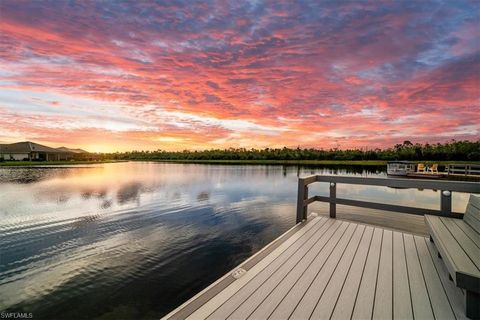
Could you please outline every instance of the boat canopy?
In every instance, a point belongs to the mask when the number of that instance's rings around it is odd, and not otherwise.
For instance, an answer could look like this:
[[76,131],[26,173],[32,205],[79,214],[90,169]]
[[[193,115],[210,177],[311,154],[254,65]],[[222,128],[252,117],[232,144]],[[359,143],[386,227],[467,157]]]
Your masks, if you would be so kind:
[[418,162],[412,161],[388,161],[387,164],[415,164]]

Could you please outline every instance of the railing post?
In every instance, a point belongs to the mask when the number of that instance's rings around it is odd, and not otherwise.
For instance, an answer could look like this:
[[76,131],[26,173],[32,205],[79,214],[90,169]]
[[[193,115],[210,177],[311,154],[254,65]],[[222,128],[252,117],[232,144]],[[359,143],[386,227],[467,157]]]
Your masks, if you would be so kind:
[[[334,200],[336,197],[336,184],[335,182],[331,182],[330,185],[330,200]],[[330,202],[330,218],[336,218],[336,203]]]
[[299,178],[298,183],[297,205],[297,210],[296,223],[302,222],[302,221],[307,219],[307,207],[304,203],[304,201],[308,199],[308,187],[309,186],[305,185],[305,181],[303,178]]
[[446,216],[447,216],[451,215],[452,211],[452,202],[451,191],[446,190],[442,190],[441,193],[441,213]]

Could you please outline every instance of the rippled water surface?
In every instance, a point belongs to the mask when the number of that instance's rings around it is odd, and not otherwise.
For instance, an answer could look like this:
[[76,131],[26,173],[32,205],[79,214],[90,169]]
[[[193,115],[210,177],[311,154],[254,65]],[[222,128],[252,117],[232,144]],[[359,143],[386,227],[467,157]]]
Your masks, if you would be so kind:
[[[350,169],[306,168],[275,166],[244,166],[173,164],[139,162],[109,164],[64,168],[0,168],[0,311],[31,312],[35,318],[56,319],[120,319],[159,318],[205,287],[294,225],[297,175],[326,174],[385,176],[383,172],[359,169],[354,172]],[[437,208],[439,194],[432,191],[401,190],[384,188],[348,187],[339,185],[338,194],[355,198],[409,205],[415,205],[421,202],[423,207]],[[466,196],[460,195],[453,208],[459,212],[465,208]],[[327,188],[320,184],[311,189],[318,194],[326,194]]]

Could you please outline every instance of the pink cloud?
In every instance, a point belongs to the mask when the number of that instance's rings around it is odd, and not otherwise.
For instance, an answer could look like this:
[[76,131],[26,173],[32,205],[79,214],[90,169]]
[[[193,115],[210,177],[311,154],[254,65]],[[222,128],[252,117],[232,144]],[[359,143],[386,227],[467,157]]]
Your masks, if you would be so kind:
[[[25,137],[53,143],[62,138],[84,147],[91,136],[112,149],[142,148],[147,149],[165,148],[232,147],[249,142],[258,147],[303,145],[320,147],[340,145],[345,148],[359,146],[389,146],[407,137],[413,140],[441,141],[452,138],[479,139],[480,79],[480,47],[478,42],[479,14],[470,8],[453,5],[432,10],[432,4],[389,3],[373,6],[367,3],[291,5],[280,1],[277,5],[224,3],[220,5],[205,3],[181,7],[148,3],[112,3],[101,8],[88,3],[54,6],[39,2],[3,1],[0,5],[3,14],[0,23],[0,87],[27,97],[43,91],[45,97],[31,106],[7,96],[0,96],[0,103],[4,116],[0,124],[0,131],[17,132],[0,139],[12,141]],[[67,128],[61,138],[52,136],[51,123]],[[66,96],[73,101],[55,100],[52,95]],[[85,98],[93,102],[87,106],[83,103]]]

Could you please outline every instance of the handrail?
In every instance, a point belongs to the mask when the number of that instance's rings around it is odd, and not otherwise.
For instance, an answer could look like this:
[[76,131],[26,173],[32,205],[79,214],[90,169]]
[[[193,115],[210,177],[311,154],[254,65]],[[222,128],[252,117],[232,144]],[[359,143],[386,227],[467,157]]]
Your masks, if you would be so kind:
[[480,165],[470,164],[448,164],[450,165],[446,165],[446,169],[447,175],[453,174],[468,175],[480,175]]
[[[335,176],[314,175],[309,177],[299,178],[298,185],[297,210],[297,215],[296,219],[297,223],[307,219],[307,210],[310,203],[317,201],[330,203],[330,217],[336,218],[336,204],[354,206],[387,211],[406,213],[410,214],[423,215],[427,214],[460,218],[462,217],[462,213],[452,212],[452,201],[451,192],[457,192],[480,193],[480,183],[476,182],[423,180],[417,179],[391,178],[374,178]],[[336,197],[336,187],[338,183],[374,186],[379,186],[399,188],[410,188],[440,190],[440,210],[419,208],[356,200],[339,198]],[[308,197],[308,185],[316,182],[325,182],[329,183],[330,194],[329,197],[319,196]]]

